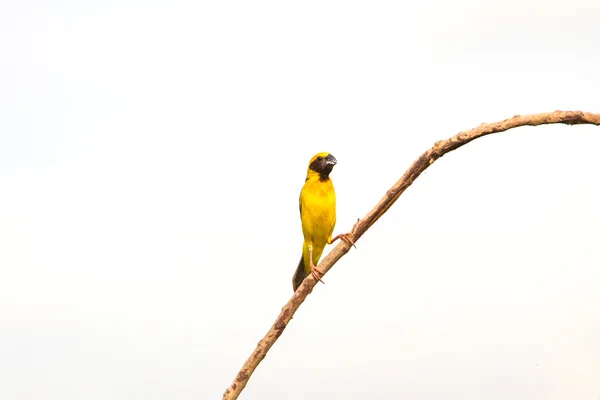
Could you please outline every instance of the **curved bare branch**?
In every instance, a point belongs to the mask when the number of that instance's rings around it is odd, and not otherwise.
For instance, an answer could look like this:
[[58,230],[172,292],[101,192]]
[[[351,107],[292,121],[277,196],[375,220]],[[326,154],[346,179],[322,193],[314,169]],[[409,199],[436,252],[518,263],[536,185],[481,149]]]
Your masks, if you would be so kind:
[[[484,124],[472,129],[461,132],[447,139],[436,142],[433,147],[422,154],[408,169],[404,174],[386,193],[374,208],[355,224],[349,237],[355,242],[386,212],[421,173],[442,156],[480,137],[522,126],[533,126],[558,123],[571,125],[582,124],[600,125],[600,114],[577,111],[556,111],[548,113],[534,114],[521,116],[517,115],[511,118],[499,122]],[[275,322],[244,364],[232,384],[225,392],[223,396],[224,400],[236,400],[258,365],[265,357],[268,351],[283,332],[297,310],[312,290],[317,282],[312,275],[309,275],[284,307]],[[351,246],[346,241],[341,241],[321,262],[318,267],[324,273],[330,270],[334,264],[350,250]]]

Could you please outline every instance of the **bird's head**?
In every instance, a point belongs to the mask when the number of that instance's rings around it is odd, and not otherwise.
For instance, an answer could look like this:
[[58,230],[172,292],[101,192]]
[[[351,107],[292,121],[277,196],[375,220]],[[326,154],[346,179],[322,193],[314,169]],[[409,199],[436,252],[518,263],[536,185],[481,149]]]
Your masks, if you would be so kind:
[[318,174],[321,180],[327,180],[333,168],[337,163],[336,158],[331,154],[327,152],[321,152],[312,157],[309,164],[307,178],[312,174]]

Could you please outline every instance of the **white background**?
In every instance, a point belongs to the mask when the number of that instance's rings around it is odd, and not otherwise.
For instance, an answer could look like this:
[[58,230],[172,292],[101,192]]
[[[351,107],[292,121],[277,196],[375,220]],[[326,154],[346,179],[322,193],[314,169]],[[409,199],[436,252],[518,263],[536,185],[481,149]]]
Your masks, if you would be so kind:
[[[475,126],[522,114],[562,109],[600,112],[600,6],[594,1],[429,1],[415,2],[69,1],[4,1],[0,7],[0,399],[218,399],[292,294],[291,279],[302,249],[297,200],[311,155],[329,150],[339,161],[331,176],[338,192],[338,233],[346,231],[375,204],[418,156],[436,141]],[[256,371],[241,399],[598,399],[600,395],[600,159],[600,130],[596,126],[552,126],[517,129],[478,140],[436,162],[324,278]]]

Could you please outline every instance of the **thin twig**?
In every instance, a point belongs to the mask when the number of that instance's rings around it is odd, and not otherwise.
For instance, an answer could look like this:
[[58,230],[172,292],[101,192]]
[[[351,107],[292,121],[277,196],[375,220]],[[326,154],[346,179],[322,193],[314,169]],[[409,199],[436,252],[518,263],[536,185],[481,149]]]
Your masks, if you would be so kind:
[[[349,237],[355,242],[386,212],[419,175],[438,159],[444,155],[480,137],[522,126],[533,126],[559,123],[572,125],[579,124],[600,125],[600,114],[596,114],[577,111],[555,111],[555,112],[517,116],[496,123],[484,124],[470,130],[461,132],[450,138],[436,142],[434,146],[421,155],[366,216],[355,224]],[[283,309],[266,335],[259,343],[251,355],[240,370],[231,386],[224,393],[223,400],[236,400],[258,365],[265,357],[268,351],[283,332],[297,310],[312,290],[317,282],[310,273]],[[322,261],[318,267],[325,274],[335,263],[350,250],[350,245],[342,240]]]

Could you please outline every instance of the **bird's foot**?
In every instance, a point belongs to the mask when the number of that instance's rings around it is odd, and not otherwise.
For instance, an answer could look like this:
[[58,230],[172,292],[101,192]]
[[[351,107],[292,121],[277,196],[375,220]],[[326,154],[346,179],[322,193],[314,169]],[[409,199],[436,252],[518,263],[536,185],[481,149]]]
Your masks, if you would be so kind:
[[343,233],[344,234],[339,234],[334,238],[332,239],[332,243],[339,239],[341,239],[345,241],[347,243],[356,248],[357,248],[355,244],[351,238],[348,236],[351,234],[347,234]]
[[323,273],[313,265],[311,263],[310,267],[311,269],[311,273],[316,280],[324,284],[325,282],[321,279],[323,275]]

